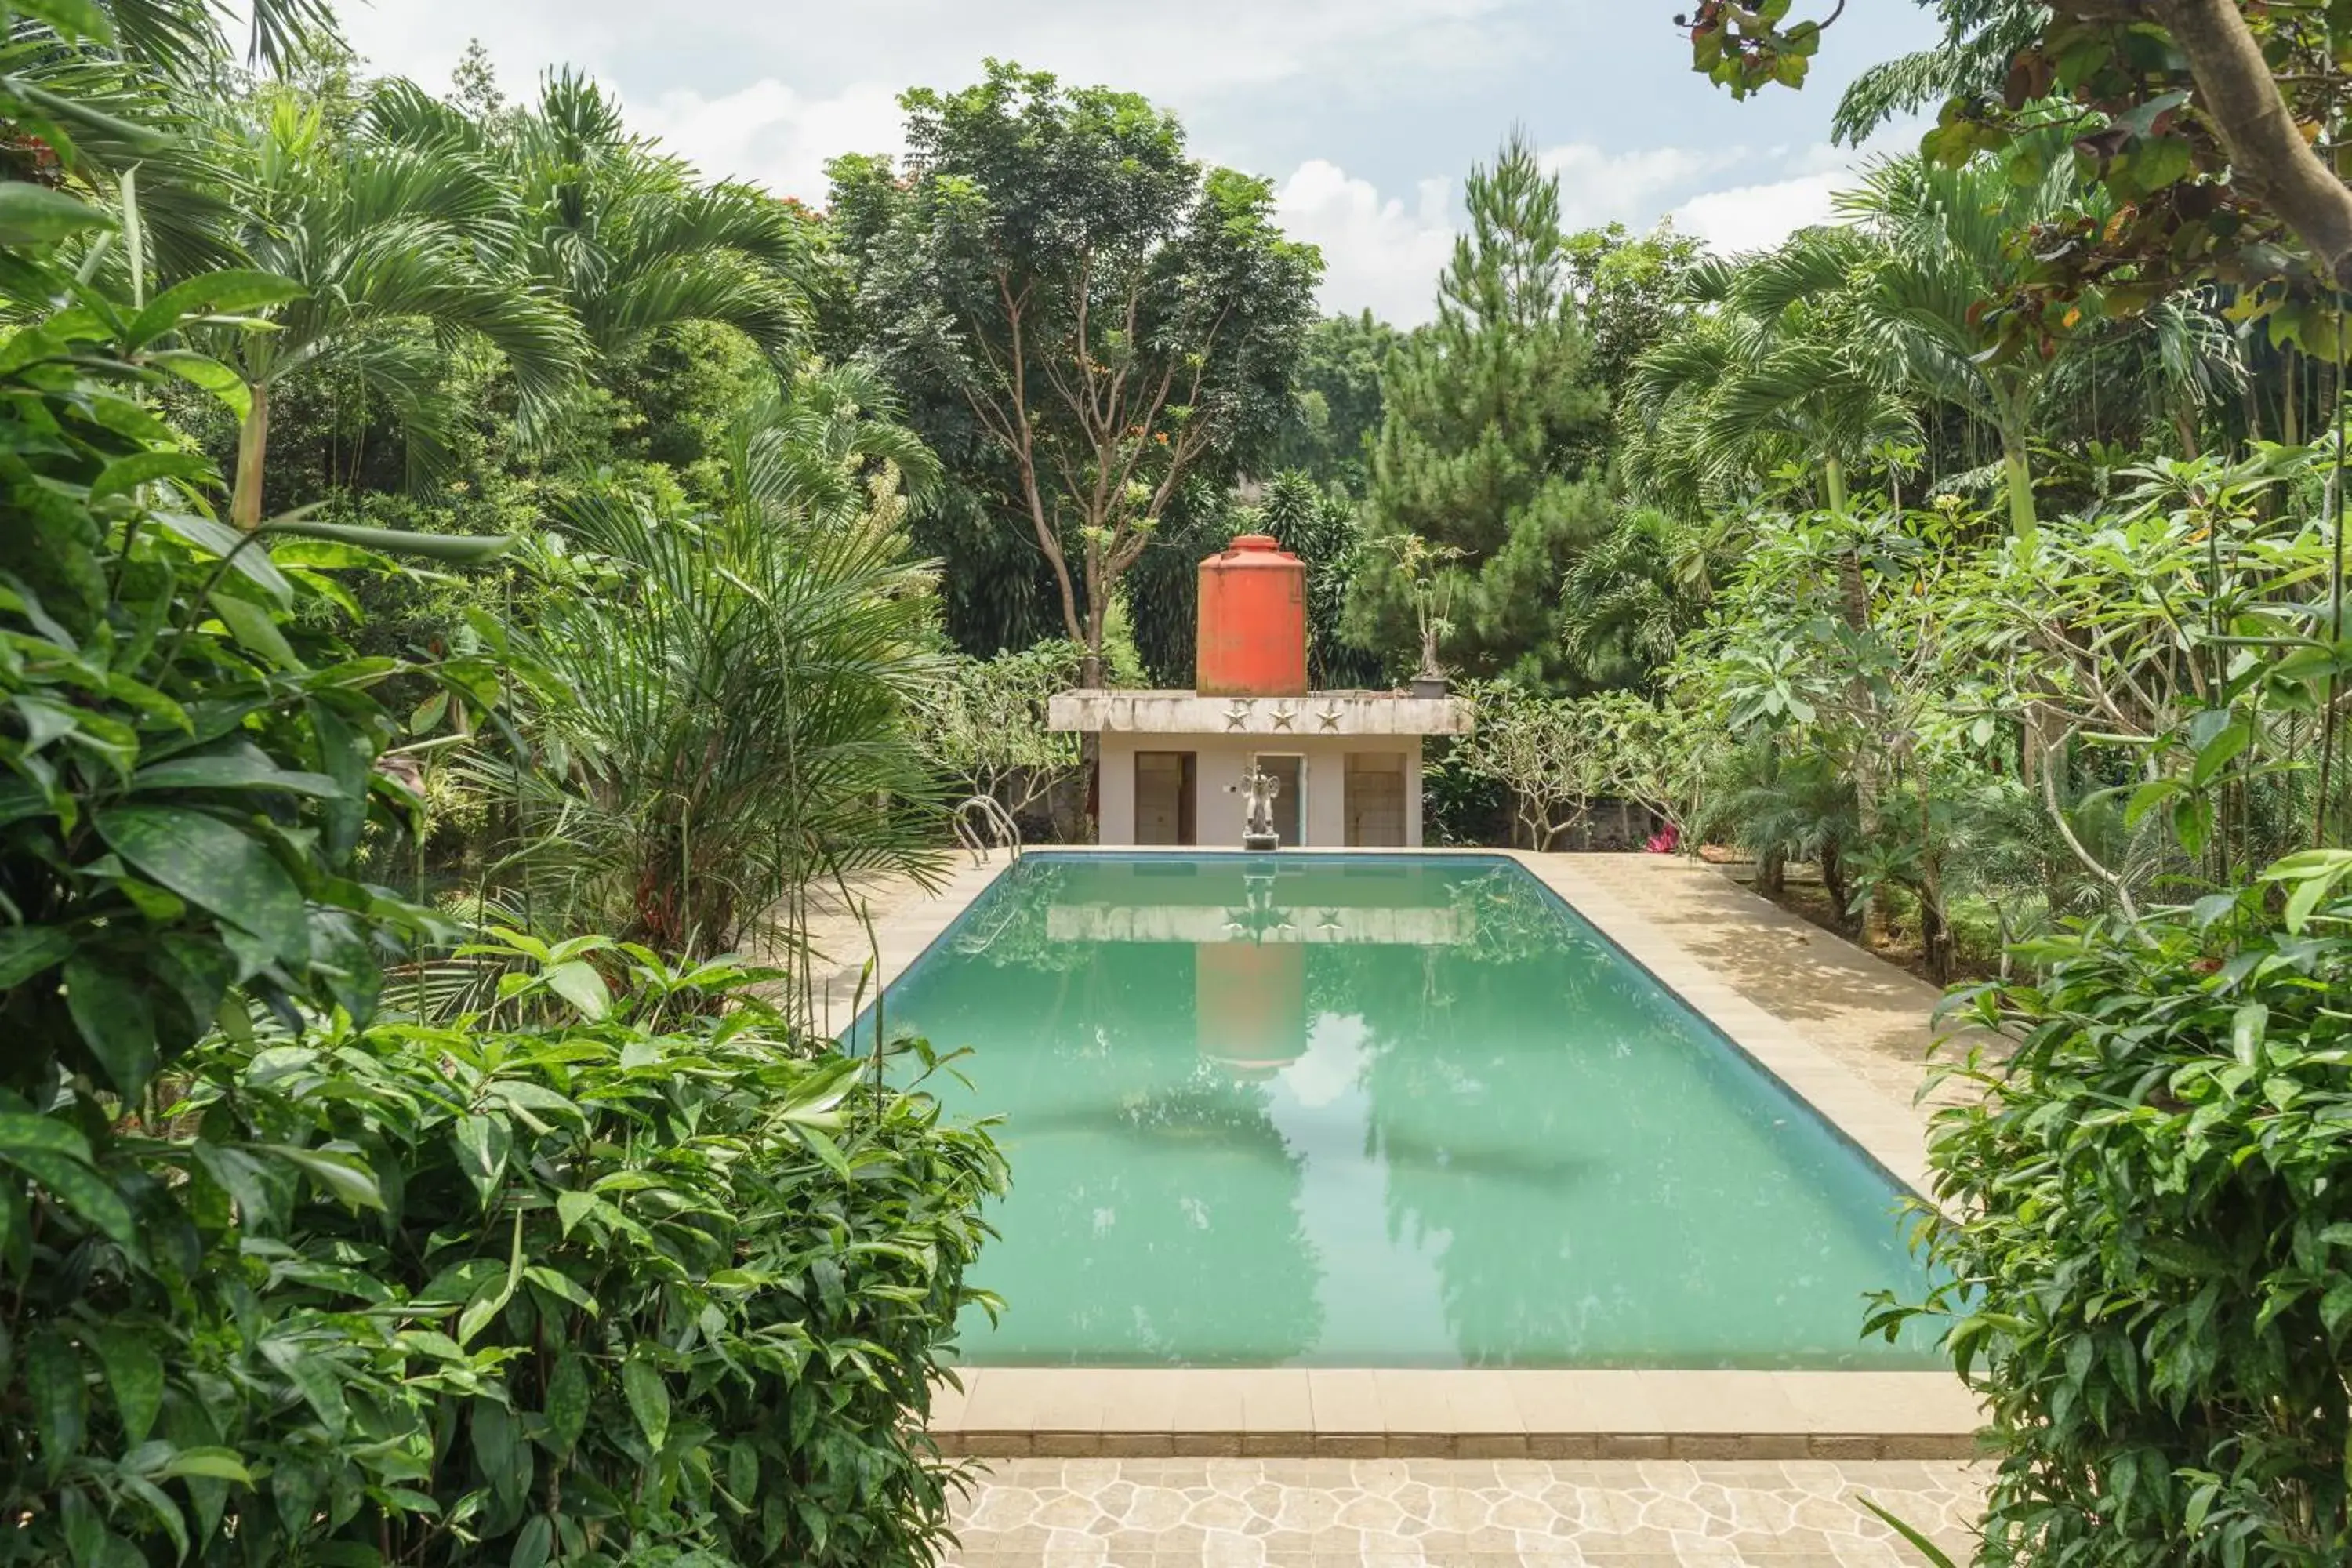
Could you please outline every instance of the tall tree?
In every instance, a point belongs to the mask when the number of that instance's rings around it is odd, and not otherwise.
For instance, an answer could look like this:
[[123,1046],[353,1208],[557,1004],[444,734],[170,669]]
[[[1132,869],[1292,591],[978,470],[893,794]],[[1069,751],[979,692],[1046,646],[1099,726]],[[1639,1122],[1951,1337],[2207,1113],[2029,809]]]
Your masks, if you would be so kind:
[[2099,192],[2083,193],[2063,138],[2045,132],[2040,140],[2044,160],[2007,169],[1987,158],[1948,168],[1914,155],[1880,162],[1867,168],[1858,187],[1837,197],[1840,213],[1879,242],[1865,262],[1867,311],[1878,337],[1894,353],[1902,378],[1917,390],[1958,405],[1991,426],[2000,439],[2012,531],[2029,540],[2037,527],[2031,452],[2037,416],[2054,367],[2085,342],[2078,333],[2054,337],[2041,352],[2007,334],[1989,303],[2016,296],[2041,266],[2039,257],[2011,242],[2012,233],[2046,223],[2072,208],[2104,221],[2114,205]]
[[1874,351],[1877,329],[1859,279],[1875,249],[1849,230],[1802,230],[1774,250],[1696,267],[1685,282],[1690,312],[1677,328],[1636,362],[1628,377],[1626,468],[1637,491],[1690,514],[1738,503],[1787,470],[1803,474],[1816,506],[1838,515],[1846,513],[1851,479],[1877,443],[1909,433],[1913,417]]
[[940,377],[962,396],[977,441],[1011,485],[1010,505],[1050,568],[1066,632],[1086,650],[1081,679],[1100,682],[1105,622],[1122,579],[1147,548],[1187,480],[1226,468],[1270,439],[1291,407],[1291,383],[1321,265],[1315,250],[1285,239],[1274,224],[1267,183],[1190,160],[1180,123],[1139,97],[1101,88],[1066,89],[1050,76],[992,61],[983,82],[956,93],[915,89],[903,97],[911,152],[906,181],[883,190],[869,179],[857,196],[887,208],[858,281],[858,310],[901,382]]
[[374,139],[392,147],[473,158],[494,172],[500,204],[491,239],[502,264],[563,303],[579,321],[597,365],[620,365],[658,333],[688,321],[716,323],[740,331],[786,374],[797,365],[808,331],[809,224],[803,213],[750,185],[699,182],[683,162],[626,129],[618,103],[593,81],[567,71],[549,78],[535,104],[511,110],[498,110],[486,76],[459,81],[460,102],[438,101],[404,79],[383,83],[370,99],[365,118]]
[[[1605,532],[1611,517],[1605,483],[1593,458],[1607,416],[1573,291],[1573,263],[1560,226],[1558,176],[1544,173],[1529,142],[1515,134],[1492,167],[1474,170],[1466,191],[1472,224],[1440,281],[1437,321],[1405,342],[1391,358],[1364,528],[1373,552],[1415,536],[1458,554],[1439,570],[1453,609],[1449,657],[1466,672],[1549,681],[1559,674],[1559,584],[1577,553]],[[1348,633],[1358,645],[1396,653],[1413,644],[1412,602],[1399,574],[1372,568],[1358,574],[1349,605]]]
[[1301,470],[1318,485],[1339,483],[1359,496],[1366,489],[1370,473],[1370,443],[1379,430],[1382,407],[1382,378],[1388,358],[1403,335],[1367,310],[1357,316],[1333,315],[1318,321],[1307,332],[1299,368],[1295,413],[1285,427],[1270,465],[1275,471]]
[[289,281],[299,297],[256,310],[268,319],[260,329],[232,322],[194,334],[246,382],[247,408],[239,431],[232,513],[240,527],[256,528],[262,516],[272,394],[286,378],[341,371],[394,408],[408,435],[413,468],[427,472],[445,448],[444,428],[452,413],[444,383],[446,340],[467,335],[501,350],[513,372],[526,423],[546,414],[577,378],[582,334],[562,305],[484,256],[495,247],[501,195],[494,170],[459,148],[363,144],[339,136],[314,107],[274,94],[224,114],[217,129],[240,199],[231,231],[236,250],[260,269]]

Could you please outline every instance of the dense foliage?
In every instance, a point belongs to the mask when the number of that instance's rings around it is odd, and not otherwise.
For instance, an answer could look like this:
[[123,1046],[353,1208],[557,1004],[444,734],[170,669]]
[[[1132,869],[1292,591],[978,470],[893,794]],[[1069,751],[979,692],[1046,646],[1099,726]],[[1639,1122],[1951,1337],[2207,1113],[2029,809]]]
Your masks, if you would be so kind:
[[[937,1555],[950,1476],[919,1432],[1003,1167],[984,1131],[945,1124],[919,1086],[924,1048],[864,1061],[825,1052],[772,999],[776,972],[515,931],[473,945],[426,895],[425,858],[454,764],[501,781],[475,814],[467,917],[518,892],[526,915],[560,929],[592,909],[533,897],[584,852],[624,861],[577,821],[557,857],[530,818],[542,792],[571,803],[667,742],[692,744],[691,831],[715,826],[730,759],[661,703],[697,657],[782,703],[756,711],[801,765],[788,829],[699,867],[653,789],[604,804],[653,823],[619,901],[677,954],[818,878],[924,854],[925,774],[899,717],[929,671],[928,576],[904,559],[903,515],[929,457],[863,404],[855,374],[814,372],[741,411],[739,442],[706,474],[579,482],[570,523],[531,545],[523,592],[463,575],[515,542],[445,532],[464,509],[419,509],[414,532],[262,511],[270,395],[356,388],[378,395],[428,482],[483,386],[559,425],[652,333],[726,317],[708,295],[635,301],[596,268],[562,290],[529,280],[506,202],[530,205],[517,173],[437,136],[412,142],[273,86],[184,113],[227,163],[257,147],[251,177],[202,188],[178,143],[76,97],[110,79],[138,89],[115,109],[153,114],[185,62],[150,58],[157,37],[79,6],[34,8],[66,37],[18,37],[49,89],[0,77],[11,113],[33,102],[56,163],[47,181],[0,184],[8,247],[0,256],[0,1012],[14,1037],[0,1088],[0,1261],[12,1305],[0,1349],[0,1560],[83,1568],[157,1563],[919,1563]],[[408,658],[351,650],[362,595],[441,615],[438,645]],[[658,161],[668,184],[611,194],[601,244],[700,198]],[[233,426],[236,489],[195,441]],[[214,69],[209,15],[191,7],[183,41]],[[727,217],[703,202],[684,224],[713,245]],[[154,161],[145,190],[116,153],[125,142]]]
[[[1448,656],[1469,673],[1548,680],[1560,667],[1559,586],[1567,565],[1609,527],[1606,486],[1584,458],[1608,411],[1591,374],[1559,212],[1558,176],[1542,172],[1533,148],[1517,140],[1506,145],[1493,168],[1475,172],[1467,192],[1472,223],[1440,284],[1437,321],[1401,345],[1391,359],[1366,509],[1364,536],[1375,551],[1410,536],[1450,554],[1436,569],[1452,605]],[[1372,648],[1412,645],[1410,592],[1399,574],[1372,569],[1356,575],[1349,614],[1351,640]]]
[[912,176],[901,184],[882,161],[853,160],[835,165],[836,202],[854,214],[857,310],[894,375],[954,389],[970,415],[980,448],[1013,489],[984,496],[986,508],[1027,530],[1054,574],[1065,635],[1086,650],[1085,681],[1100,685],[1105,629],[1118,587],[1189,481],[1224,475],[1273,437],[1289,412],[1291,374],[1309,318],[1319,258],[1274,227],[1267,183],[1188,159],[1180,124],[1139,98],[1101,89],[1066,89],[1053,77],[993,63],[984,83],[953,93],[918,89],[905,96]]
[[2284,919],[2271,914],[2269,883],[2122,930],[2102,922],[2021,950],[2047,977],[1979,992],[1964,1011],[2019,1042],[2010,1059],[1978,1058],[1964,1074],[1983,1099],[1939,1114],[1935,1147],[1943,1217],[1929,1220],[1927,1253],[1958,1282],[1937,1297],[1957,1364],[1986,1401],[2000,1454],[1986,1529],[1987,1563],[2327,1564],[2352,1552],[2352,1500],[2341,1462],[2352,1432],[2342,1391],[2352,1344],[2352,1292],[2340,1253],[2352,1236],[2345,1204],[2347,1021],[2338,1003],[2352,981],[2352,906],[2340,896],[2352,859],[2340,850],[2284,860],[2271,880],[2291,895]]

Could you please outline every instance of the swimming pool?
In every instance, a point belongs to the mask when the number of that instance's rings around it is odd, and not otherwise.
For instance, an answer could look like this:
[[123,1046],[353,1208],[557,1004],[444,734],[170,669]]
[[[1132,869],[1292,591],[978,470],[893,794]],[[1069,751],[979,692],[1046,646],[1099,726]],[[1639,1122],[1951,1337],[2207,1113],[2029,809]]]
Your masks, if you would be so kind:
[[1866,1293],[1920,1283],[1904,1242],[1900,1184],[1515,863],[1496,856],[1033,853],[1013,866],[885,994],[885,1027],[973,1052],[931,1085],[955,1114],[997,1114],[1014,1183],[972,1281],[1005,1299],[1002,1323],[968,1314],[961,1359],[974,1365],[1898,1369],[1938,1365],[1930,1344],[1859,1339]]

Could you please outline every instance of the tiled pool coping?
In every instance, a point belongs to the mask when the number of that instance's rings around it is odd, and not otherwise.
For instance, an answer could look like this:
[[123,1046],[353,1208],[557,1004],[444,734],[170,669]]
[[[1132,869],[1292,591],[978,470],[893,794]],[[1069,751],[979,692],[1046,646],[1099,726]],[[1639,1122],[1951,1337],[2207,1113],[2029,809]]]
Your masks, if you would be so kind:
[[[944,1452],[985,1457],[1178,1457],[1775,1459],[1942,1459],[1974,1456],[1979,1412],[1957,1377],[1943,1372],[1827,1372],[977,1368],[961,1373],[962,1388],[938,1389],[929,1429]],[[1366,853],[1504,857],[1517,862],[1913,1192],[1927,1191],[1923,1115],[1892,1099],[1730,985],[1610,890],[1604,870],[1611,857],[1430,849]],[[940,889],[876,924],[876,970],[865,991],[896,981],[1006,868],[1001,862],[960,868]],[[855,971],[827,987],[828,1026],[848,1026],[856,985]],[[1055,856],[1153,851],[1055,847]]]

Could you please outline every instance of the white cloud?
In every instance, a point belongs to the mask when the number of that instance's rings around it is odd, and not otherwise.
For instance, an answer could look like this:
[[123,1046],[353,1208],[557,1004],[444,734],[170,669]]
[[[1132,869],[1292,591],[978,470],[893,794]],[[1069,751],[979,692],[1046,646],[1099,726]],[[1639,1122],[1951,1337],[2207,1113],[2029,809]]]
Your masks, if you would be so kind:
[[632,118],[709,177],[748,180],[820,206],[826,197],[825,162],[846,152],[898,153],[903,148],[903,128],[894,89],[878,83],[857,84],[828,98],[811,97],[769,77],[735,92],[709,99],[690,89],[666,92],[651,102],[632,106]]
[[1696,236],[1719,252],[1733,253],[1771,247],[1800,228],[1832,221],[1833,193],[1853,184],[1851,174],[1840,171],[1704,193],[1677,205],[1669,215],[1677,230]]
[[1402,323],[1419,322],[1433,314],[1435,279],[1452,253],[1454,234],[1448,181],[1423,181],[1413,209],[1396,198],[1384,198],[1370,182],[1351,176],[1332,163],[1315,159],[1303,164],[1276,188],[1276,217],[1288,235],[1320,246],[1327,268],[1320,299],[1327,310],[1352,312],[1368,308],[1385,320]]
[[1743,148],[1698,150],[1667,147],[1610,153],[1591,143],[1571,143],[1542,152],[1539,161],[1546,171],[1559,176],[1562,223],[1570,231],[1620,222],[1644,230],[1659,212],[1662,200],[1690,188],[1711,174],[1738,164],[1750,156]]
[[1800,228],[1835,221],[1834,195],[1857,184],[1858,171],[1874,159],[1915,149],[1926,121],[1913,116],[1884,126],[1857,149],[1822,142],[1793,150],[1775,148],[1773,157],[1785,177],[1700,193],[1674,207],[1669,216],[1678,229],[1699,237],[1719,251],[1733,253],[1773,247]]

